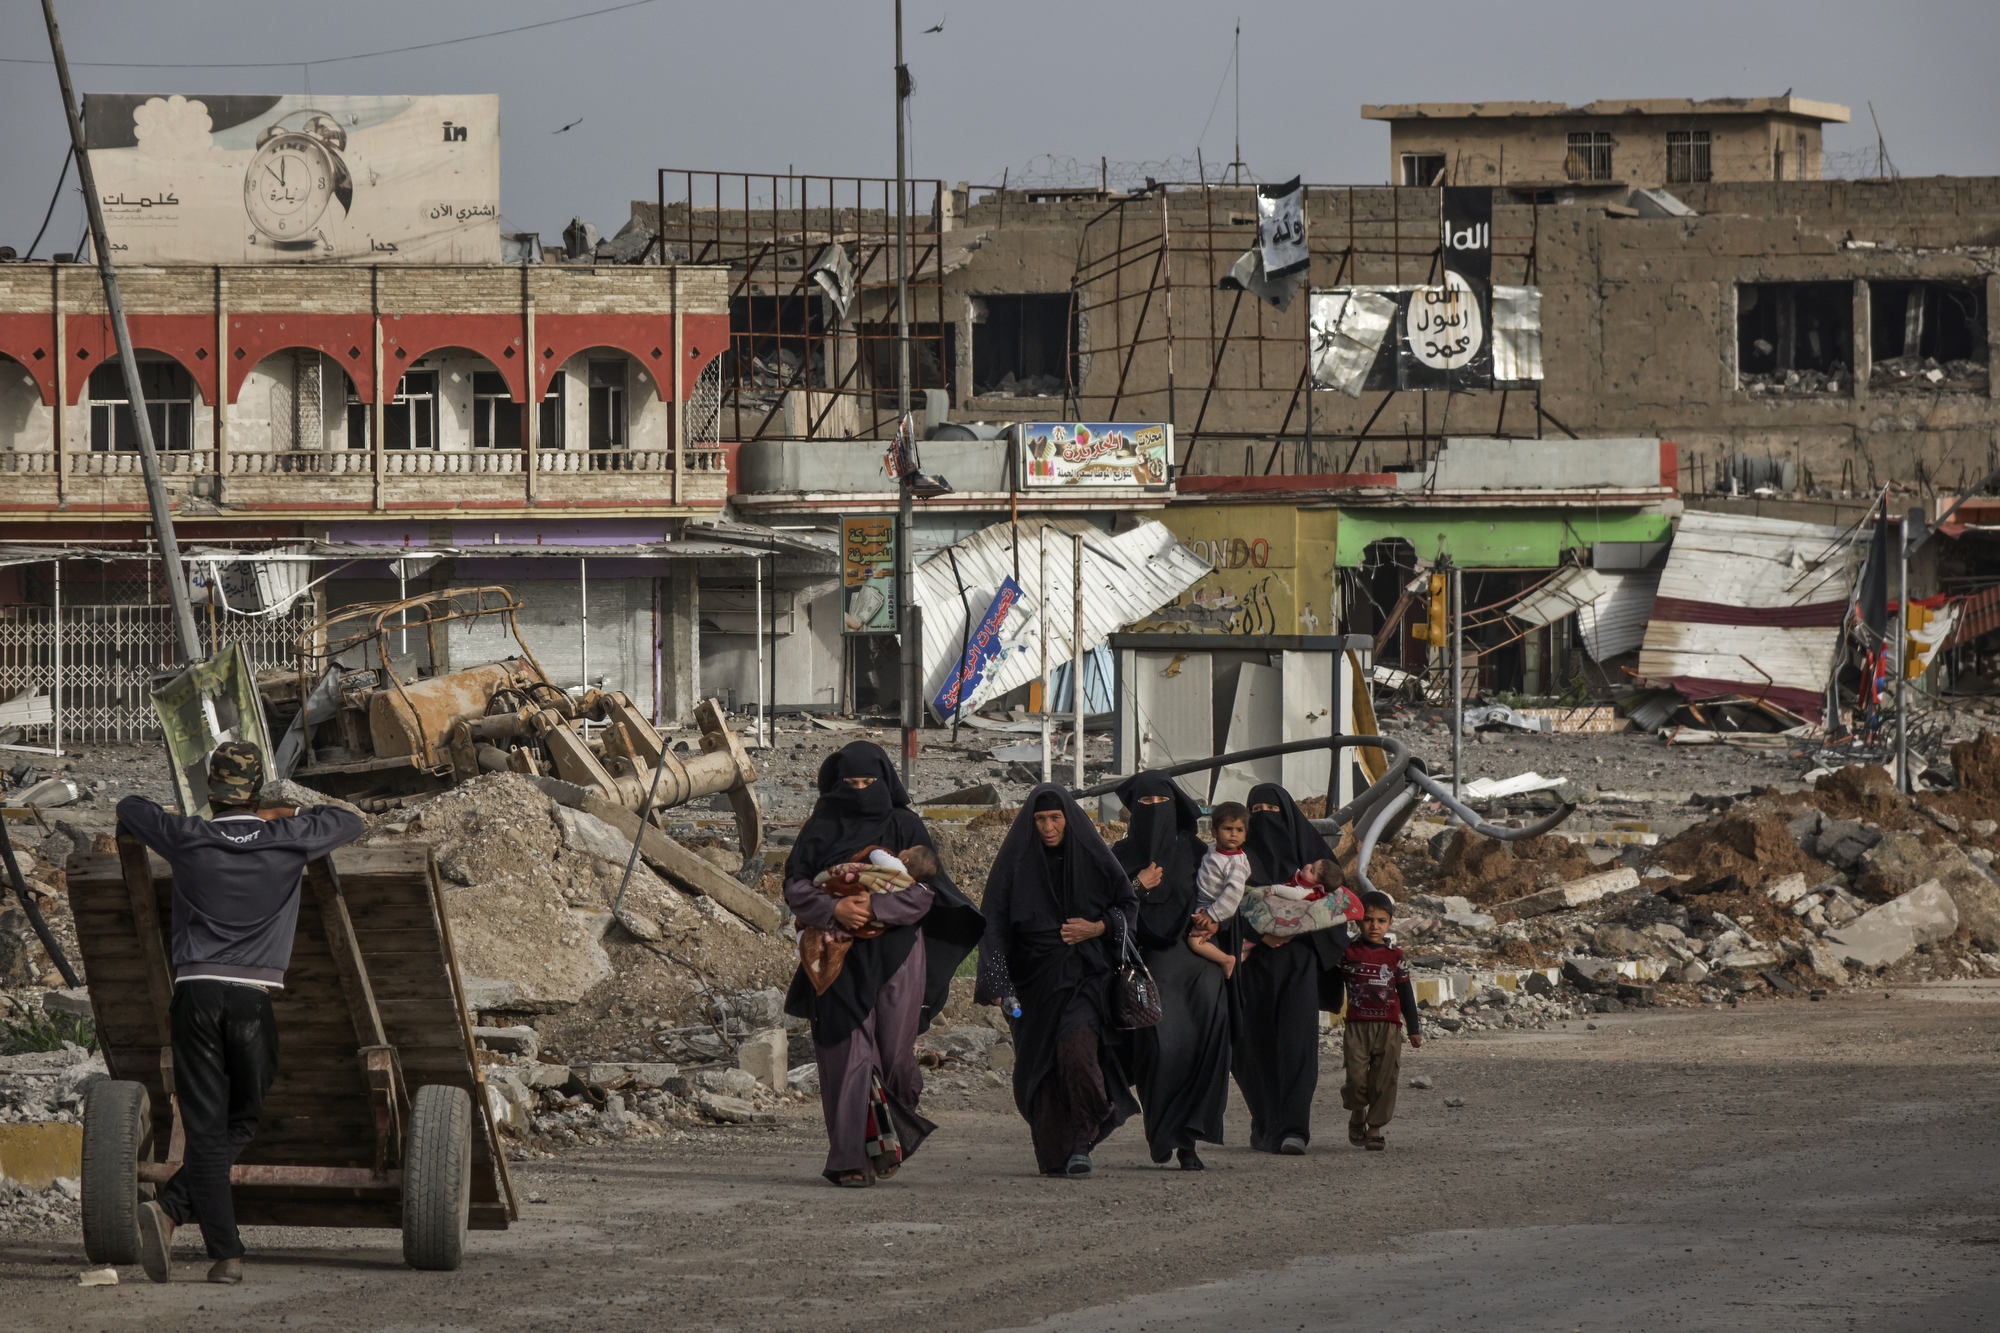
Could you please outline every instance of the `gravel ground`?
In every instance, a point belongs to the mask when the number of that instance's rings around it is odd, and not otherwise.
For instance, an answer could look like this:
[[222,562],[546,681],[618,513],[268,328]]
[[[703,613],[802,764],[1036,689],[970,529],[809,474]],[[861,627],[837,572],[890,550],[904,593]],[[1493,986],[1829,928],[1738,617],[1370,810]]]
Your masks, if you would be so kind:
[[[474,1233],[458,1274],[407,1271],[393,1233],[252,1230],[245,1286],[152,1286],[128,1269],[119,1288],[77,1289],[81,1255],[74,1238],[0,1231],[0,1270],[15,1326],[34,1329],[415,1328],[989,1329],[1053,1318],[1055,1328],[1594,1327],[1955,1329],[1981,1327],[2000,1298],[1992,1257],[2000,1226],[1989,1187],[2000,1162],[1989,1113],[2000,1084],[2000,988],[1990,983],[1839,995],[1825,1001],[1627,1014],[1530,1034],[1486,1034],[1405,1053],[1404,1076],[1429,1075],[1434,1088],[1403,1091],[1388,1153],[1358,1154],[1344,1145],[1330,1060],[1317,1106],[1320,1137],[1303,1160],[1212,1148],[1203,1175],[1151,1168],[1133,1125],[1100,1149],[1098,1177],[1084,1183],[1038,1179],[1007,1093],[982,1076],[949,1080],[925,1101],[941,1131],[897,1181],[866,1191],[833,1191],[816,1177],[823,1145],[811,1104],[787,1106],[773,1127],[716,1128],[523,1163],[516,1169],[526,1217],[507,1234]],[[193,1237],[182,1240],[180,1276],[201,1272]]]

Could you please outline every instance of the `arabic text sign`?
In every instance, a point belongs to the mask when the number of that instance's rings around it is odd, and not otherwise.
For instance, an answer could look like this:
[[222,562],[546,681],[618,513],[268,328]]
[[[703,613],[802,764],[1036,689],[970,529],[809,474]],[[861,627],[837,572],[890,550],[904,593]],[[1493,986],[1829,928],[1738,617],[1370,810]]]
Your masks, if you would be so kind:
[[933,708],[941,719],[950,720],[960,709],[962,701],[967,704],[976,697],[987,667],[999,649],[1007,617],[1023,596],[1022,589],[1011,576],[1003,581],[981,620],[968,637],[964,655],[932,701]]
[[842,518],[842,539],[845,633],[895,633],[897,629],[897,607],[895,595],[896,538],[895,515],[853,516]]
[[1019,428],[1022,482],[1026,487],[1101,486],[1164,488],[1170,477],[1172,428],[1160,423],[1023,423]]
[[113,257],[134,263],[499,263],[499,98],[492,95],[416,96],[299,96],[94,94],[84,101],[86,136]]

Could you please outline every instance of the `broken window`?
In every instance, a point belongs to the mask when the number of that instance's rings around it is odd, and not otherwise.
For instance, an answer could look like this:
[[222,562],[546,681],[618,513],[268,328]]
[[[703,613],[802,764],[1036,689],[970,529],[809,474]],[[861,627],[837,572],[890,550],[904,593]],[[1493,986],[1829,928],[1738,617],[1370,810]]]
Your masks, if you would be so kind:
[[627,445],[626,415],[627,367],[623,360],[591,360],[589,366],[588,448],[592,450],[624,449]]
[[[192,446],[194,387],[190,376],[179,364],[169,361],[140,361],[137,370],[156,450],[191,450]],[[95,451],[137,451],[139,444],[122,367],[115,361],[99,365],[89,376],[91,450]]]
[[[951,366],[955,360],[956,324],[910,323],[910,387],[913,398],[931,388],[951,390]],[[877,406],[894,408],[897,370],[897,325],[892,321],[857,325],[864,362],[876,394]]]
[[473,444],[475,448],[520,449],[521,415],[503,375],[497,372],[473,372]]
[[1712,180],[1711,151],[1711,133],[1706,130],[1668,131],[1667,136],[1667,182],[1672,183],[1691,183],[1706,182]]
[[1429,187],[1439,183],[1446,170],[1446,155],[1438,153],[1404,152],[1400,155],[1401,169],[1401,184],[1406,187]]
[[1066,383],[1072,381],[1077,338],[1074,301],[1069,293],[990,295],[972,298],[973,344],[973,391],[975,395],[1052,396],[1062,393]]
[[777,389],[826,385],[821,337],[825,330],[824,303],[821,297],[805,295],[760,296],[738,296],[731,300],[731,343],[722,371],[725,385],[749,389]]
[[434,370],[410,370],[403,375],[395,397],[384,409],[384,447],[391,450],[434,449],[438,447],[438,373]]
[[1745,283],[1738,286],[1738,365],[1740,386],[1754,393],[1827,394],[1851,390],[1853,287],[1846,282],[1799,282],[1795,283]]
[[1871,388],[1956,392],[1985,392],[1989,380],[1988,321],[1985,285],[1926,282],[1871,282],[1870,287]]
[[1613,137],[1609,132],[1601,131],[1569,132],[1567,136],[1566,176],[1573,181],[1612,181]]

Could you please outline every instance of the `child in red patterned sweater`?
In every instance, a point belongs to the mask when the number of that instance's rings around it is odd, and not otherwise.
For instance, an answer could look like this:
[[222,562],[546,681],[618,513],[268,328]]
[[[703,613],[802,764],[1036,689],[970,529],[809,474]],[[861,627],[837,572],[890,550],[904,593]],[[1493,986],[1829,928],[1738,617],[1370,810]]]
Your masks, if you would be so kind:
[[1381,1131],[1394,1113],[1404,1027],[1411,1046],[1421,1047],[1420,1017],[1403,951],[1387,942],[1395,904],[1387,894],[1372,890],[1362,895],[1361,938],[1348,944],[1341,965],[1345,996],[1344,1052],[1346,1075],[1341,1102],[1350,1111],[1349,1142],[1378,1152],[1387,1146]]

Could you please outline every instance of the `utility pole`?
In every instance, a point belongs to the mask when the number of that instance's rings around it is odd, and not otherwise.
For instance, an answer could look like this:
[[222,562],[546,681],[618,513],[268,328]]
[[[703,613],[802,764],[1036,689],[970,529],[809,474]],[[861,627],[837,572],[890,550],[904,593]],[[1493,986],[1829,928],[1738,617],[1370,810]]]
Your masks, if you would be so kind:
[[175,535],[170,505],[165,490],[132,342],[117,282],[102,211],[52,0],[41,2],[88,217],[92,247],[98,263],[139,448],[151,518],[158,539],[177,643],[183,664],[193,665],[204,658]]
[[1083,646],[1084,626],[1083,566],[1084,558],[1084,536],[1080,533],[1075,536],[1074,546],[1071,648],[1071,674],[1074,735],[1074,782],[1076,791],[1085,786],[1085,757],[1084,752],[1086,709],[1084,682],[1085,659]]
[[[910,476],[901,468],[899,459],[899,509],[896,576],[902,687],[902,776],[906,785],[913,780],[921,715],[921,665],[918,632],[919,620],[910,613],[913,587],[913,499]],[[907,254],[907,191],[904,105],[912,87],[903,54],[902,0],[895,0],[895,72],[897,340],[897,392],[898,430],[907,422],[911,410]]]
[[1452,790],[1454,798],[1462,799],[1463,724],[1464,720],[1463,689],[1463,600],[1462,571],[1455,562],[1450,566],[1449,595],[1451,613],[1449,662],[1451,671],[1453,717],[1451,754],[1452,762]]
[[1906,794],[1915,792],[1915,785],[1911,778],[1907,720],[1907,668],[1909,653],[1909,620],[1908,566],[1913,536],[1924,528],[1922,509],[1911,507],[1906,513],[1897,533],[1898,569],[1896,654],[1894,659],[1896,714],[1895,751],[1897,788]]

